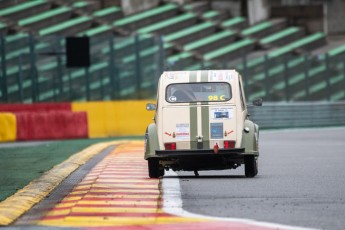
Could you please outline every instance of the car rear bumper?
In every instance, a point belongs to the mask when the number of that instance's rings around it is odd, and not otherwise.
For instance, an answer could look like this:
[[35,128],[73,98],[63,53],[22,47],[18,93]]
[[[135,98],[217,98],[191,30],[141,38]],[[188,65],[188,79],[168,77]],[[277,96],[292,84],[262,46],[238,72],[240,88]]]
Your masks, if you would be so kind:
[[193,157],[210,156],[214,157],[215,156],[225,156],[232,157],[243,156],[243,154],[245,150],[244,148],[237,148],[235,149],[220,149],[219,148],[218,153],[215,153],[213,149],[191,150],[156,150],[156,155],[162,157],[182,158],[187,157]]
[[209,170],[228,169],[236,167],[244,163],[244,155],[245,149],[241,148],[242,149],[219,149],[218,153],[214,153],[214,150],[211,149],[207,150],[157,150],[156,155],[163,165],[167,168],[171,168],[174,170],[183,170],[187,171],[200,170]]

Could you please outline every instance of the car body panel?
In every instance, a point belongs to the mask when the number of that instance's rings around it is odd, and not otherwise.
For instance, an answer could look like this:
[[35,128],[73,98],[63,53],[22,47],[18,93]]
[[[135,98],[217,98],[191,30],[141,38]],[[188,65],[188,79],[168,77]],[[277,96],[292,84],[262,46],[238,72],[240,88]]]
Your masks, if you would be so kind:
[[[157,104],[154,124],[149,124],[146,134],[145,160],[154,157],[160,159],[160,166],[166,169],[183,170],[193,170],[188,164],[195,165],[194,170],[206,170],[232,168],[243,163],[243,155],[259,155],[258,147],[259,127],[248,119],[248,115],[242,80],[238,72],[234,70],[200,70],[198,71],[168,71],[163,73],[159,81],[157,96]],[[230,151],[225,150],[224,141],[236,142]],[[175,143],[176,150],[165,150],[165,144]],[[200,164],[193,162],[193,155],[201,162]],[[208,161],[213,163],[208,166]],[[207,154],[197,154],[198,152]]]

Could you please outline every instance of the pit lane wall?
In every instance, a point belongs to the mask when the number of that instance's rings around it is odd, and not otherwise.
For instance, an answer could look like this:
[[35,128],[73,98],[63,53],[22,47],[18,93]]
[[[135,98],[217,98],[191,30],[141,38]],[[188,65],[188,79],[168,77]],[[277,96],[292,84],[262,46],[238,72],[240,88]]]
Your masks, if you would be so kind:
[[[150,124],[154,115],[152,111],[148,112],[145,108],[146,103],[154,103],[154,101],[140,100],[142,101],[132,101],[83,102],[67,103],[49,103],[27,104],[0,104],[0,142],[15,141],[60,139],[81,138],[93,138],[102,137],[143,135],[148,124]],[[258,124],[261,129],[289,128],[308,127],[335,126],[345,126],[345,101],[340,102],[310,102],[278,103],[266,103],[261,107],[249,107],[250,114],[250,118]]]
[[146,127],[152,120],[154,113],[146,111],[146,104],[151,101],[120,101],[98,102],[53,103],[21,104],[0,104],[0,142],[38,140],[69,139],[79,138],[94,138],[99,137],[122,136],[144,135]]

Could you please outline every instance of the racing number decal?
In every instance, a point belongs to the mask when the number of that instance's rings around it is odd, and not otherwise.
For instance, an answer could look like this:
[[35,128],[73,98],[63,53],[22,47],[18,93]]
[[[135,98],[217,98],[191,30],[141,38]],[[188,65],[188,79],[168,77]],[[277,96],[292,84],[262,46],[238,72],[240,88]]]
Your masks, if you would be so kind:
[[219,95],[209,95],[208,98],[209,101],[225,101],[225,95],[217,96]]

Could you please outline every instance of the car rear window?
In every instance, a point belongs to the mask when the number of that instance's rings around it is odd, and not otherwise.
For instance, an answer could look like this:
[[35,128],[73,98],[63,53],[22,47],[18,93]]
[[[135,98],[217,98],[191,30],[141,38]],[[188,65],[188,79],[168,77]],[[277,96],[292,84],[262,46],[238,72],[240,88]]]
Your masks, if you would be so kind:
[[168,85],[166,91],[166,101],[170,103],[181,103],[202,102],[222,102],[230,100],[232,96],[231,93],[231,88],[230,84],[223,82],[205,82],[203,83],[181,83]]

